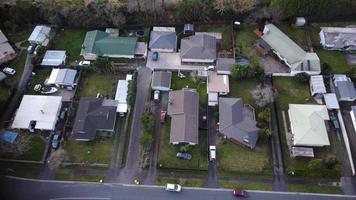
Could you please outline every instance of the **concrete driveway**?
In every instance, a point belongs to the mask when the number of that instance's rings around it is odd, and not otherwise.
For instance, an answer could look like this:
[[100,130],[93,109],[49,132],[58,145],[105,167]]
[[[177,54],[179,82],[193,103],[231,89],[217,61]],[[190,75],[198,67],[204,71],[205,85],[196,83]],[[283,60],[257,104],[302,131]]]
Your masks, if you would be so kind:
[[159,57],[157,61],[153,61],[152,58],[152,51],[149,51],[148,54],[146,66],[152,70],[173,70],[175,71],[180,70],[185,71],[202,70],[204,69],[204,65],[191,65],[181,64],[180,55],[179,53],[159,53]]

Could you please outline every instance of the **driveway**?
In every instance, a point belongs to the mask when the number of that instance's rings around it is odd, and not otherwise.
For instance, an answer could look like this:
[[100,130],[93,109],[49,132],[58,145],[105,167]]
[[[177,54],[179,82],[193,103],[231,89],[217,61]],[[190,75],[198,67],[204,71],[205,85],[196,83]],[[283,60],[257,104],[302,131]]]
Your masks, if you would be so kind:
[[269,73],[289,73],[290,71],[288,67],[286,66],[281,62],[275,58],[271,56],[263,56],[265,57],[261,57],[259,61],[261,66],[262,66],[266,74]]
[[185,71],[202,70],[204,69],[204,65],[191,65],[181,64],[180,55],[179,53],[159,53],[159,57],[157,61],[153,61],[152,58],[152,52],[150,51],[149,50],[148,54],[146,66],[152,70],[172,70],[176,71],[179,70]]
[[[216,124],[216,120],[214,114],[217,110],[216,107],[214,107],[208,106],[207,111],[207,123],[208,131],[207,129],[208,137],[208,147],[211,145],[216,146],[216,128],[217,130]],[[217,169],[217,161],[213,162],[210,162],[209,160],[208,177],[205,184],[206,187],[215,188],[219,187],[218,186]]]

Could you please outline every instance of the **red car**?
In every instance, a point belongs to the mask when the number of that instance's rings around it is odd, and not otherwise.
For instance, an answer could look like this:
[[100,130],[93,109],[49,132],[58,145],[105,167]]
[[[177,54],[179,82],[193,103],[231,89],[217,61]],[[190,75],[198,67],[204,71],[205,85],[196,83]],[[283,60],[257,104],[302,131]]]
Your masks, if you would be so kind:
[[247,197],[247,192],[243,190],[236,189],[234,190],[233,191],[233,195],[237,197]]
[[165,111],[161,111],[160,120],[161,123],[164,123],[166,118],[166,114],[167,112]]

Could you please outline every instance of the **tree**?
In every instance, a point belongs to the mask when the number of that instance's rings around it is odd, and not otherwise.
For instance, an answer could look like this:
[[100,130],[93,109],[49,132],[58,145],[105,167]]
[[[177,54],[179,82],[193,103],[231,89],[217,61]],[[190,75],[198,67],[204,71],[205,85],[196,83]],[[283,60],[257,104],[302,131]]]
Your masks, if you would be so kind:
[[149,149],[153,141],[152,135],[151,134],[147,132],[143,132],[140,137],[140,143],[143,149],[147,150],[148,149]]
[[246,79],[254,77],[254,70],[249,66],[243,66],[235,64],[235,65],[232,66],[231,75],[232,78],[237,80]]
[[155,119],[152,113],[148,112],[144,112],[141,117],[141,122],[143,126],[143,128],[146,132],[153,133],[155,126]]
[[112,64],[110,60],[107,58],[98,57],[93,63],[92,61],[92,66],[94,66],[97,70],[102,71],[106,71],[110,69],[111,69]]
[[333,73],[333,71],[331,65],[330,65],[327,63],[322,63],[321,68],[321,74],[325,75],[329,75]]
[[48,164],[49,168],[53,170],[58,168],[67,158],[68,160],[68,158],[67,154],[65,150],[61,148],[60,148],[52,153],[51,154],[48,160]]
[[185,22],[192,21],[205,21],[209,20],[209,16],[210,16],[212,12],[212,8],[210,4],[210,0],[183,0],[178,6],[177,13],[178,19]]
[[254,90],[251,92],[252,96],[255,100],[257,106],[262,107],[266,106],[274,101],[274,96],[273,92],[271,88],[266,86],[267,87],[263,87],[260,85],[258,85],[255,90]]
[[268,123],[271,121],[271,109],[268,107],[264,108],[261,112],[258,113],[258,118]]
[[243,13],[251,10],[255,8],[256,4],[256,1],[254,0],[214,0],[212,1],[214,9],[217,10],[218,13],[222,14],[227,11],[230,10],[231,10],[237,13]]
[[304,72],[296,74],[293,78],[294,81],[301,83],[308,83],[310,77],[307,73]]

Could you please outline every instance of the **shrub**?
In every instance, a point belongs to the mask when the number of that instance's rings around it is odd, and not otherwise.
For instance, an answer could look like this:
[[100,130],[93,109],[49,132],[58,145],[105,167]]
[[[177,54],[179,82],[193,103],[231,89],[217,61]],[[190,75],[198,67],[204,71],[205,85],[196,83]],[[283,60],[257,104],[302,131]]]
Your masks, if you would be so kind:
[[303,72],[301,73],[296,74],[293,78],[294,80],[295,81],[301,83],[308,83],[310,77],[307,73]]
[[268,122],[268,124],[271,120],[271,109],[267,107],[265,108],[260,112],[258,113],[258,117],[259,119],[265,121],[263,122]]
[[262,107],[266,106],[273,102],[274,100],[274,95],[272,89],[269,87],[262,87],[260,84],[256,89],[251,92],[252,96],[255,100],[257,106]]
[[325,75],[329,75],[333,73],[332,67],[327,63],[323,63],[321,66],[321,74]]

